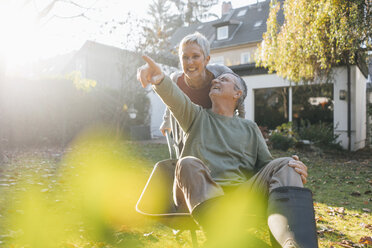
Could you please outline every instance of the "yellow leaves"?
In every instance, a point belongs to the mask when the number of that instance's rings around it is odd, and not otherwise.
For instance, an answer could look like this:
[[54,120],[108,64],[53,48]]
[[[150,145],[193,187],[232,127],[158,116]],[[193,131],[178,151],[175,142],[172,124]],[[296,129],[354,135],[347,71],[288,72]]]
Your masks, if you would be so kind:
[[128,109],[128,108],[127,104],[124,104],[122,108],[122,109],[125,113]]
[[[263,66],[269,69],[269,71],[276,71],[279,76],[283,77],[295,82],[312,80],[319,75],[326,75],[332,66],[344,61],[348,59],[351,63],[354,59],[354,53],[358,48],[357,41],[359,33],[359,27],[354,25],[357,21],[358,13],[357,4],[348,4],[348,1],[323,0],[319,1],[297,0],[289,0],[284,2],[283,11],[284,11],[285,21],[279,33],[273,31],[278,31],[276,15],[278,14],[277,5],[271,9],[267,24],[267,31],[263,36],[263,42],[259,47],[255,57],[258,66]],[[347,9],[351,13],[345,14]]]
[[78,90],[82,90],[86,92],[89,92],[92,88],[96,87],[97,83],[95,80],[88,79],[84,78],[82,78],[81,72],[77,71],[74,71],[72,72],[66,76],[66,78],[72,81],[75,86]]

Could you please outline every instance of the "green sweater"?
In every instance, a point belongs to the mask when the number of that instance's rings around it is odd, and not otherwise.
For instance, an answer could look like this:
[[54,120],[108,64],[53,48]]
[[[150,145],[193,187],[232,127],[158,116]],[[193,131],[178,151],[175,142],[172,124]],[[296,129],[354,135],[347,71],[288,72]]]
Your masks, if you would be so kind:
[[214,113],[209,109],[205,109],[191,102],[189,98],[174,84],[171,81],[169,77],[167,77],[158,85],[154,86],[154,90],[161,98],[170,110],[185,133],[185,142],[181,157],[192,156],[199,158],[210,168],[212,178],[220,185],[224,187],[229,186],[236,186],[248,180],[256,172],[272,160],[271,155],[267,147],[263,137],[256,123],[248,120],[237,117],[227,117]]

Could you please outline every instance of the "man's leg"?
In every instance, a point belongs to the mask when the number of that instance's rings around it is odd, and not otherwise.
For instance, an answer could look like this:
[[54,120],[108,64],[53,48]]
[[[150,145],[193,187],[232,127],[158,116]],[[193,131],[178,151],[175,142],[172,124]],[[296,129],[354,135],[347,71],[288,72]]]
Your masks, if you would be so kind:
[[199,205],[199,204],[208,200],[214,198],[224,195],[223,189],[212,179],[209,168],[204,164],[201,160],[194,157],[189,156],[183,158],[179,160],[176,166],[174,183],[173,192],[175,204],[178,206],[182,205],[183,200],[185,202],[190,213],[192,213],[195,207]]
[[274,247],[283,247],[290,248],[294,247],[307,248],[313,248],[317,247],[317,241],[313,205],[310,191],[304,188],[300,176],[293,168],[288,166],[288,162],[293,158],[279,158],[271,162],[260,171],[242,187],[247,187],[254,192],[259,192],[269,198],[268,203],[268,224],[271,232],[274,237]]
[[182,202],[184,197],[189,210],[194,218],[203,229],[206,235],[207,239],[206,247],[220,248],[221,247],[239,247],[266,248],[267,244],[254,236],[248,236],[244,230],[241,219],[243,210],[239,205],[235,204],[231,205],[231,200],[235,200],[228,196],[224,196],[224,190],[217,184],[211,178],[209,169],[205,166],[201,160],[193,157],[185,157],[179,161],[176,167],[174,189],[174,197],[175,201]]
[[241,186],[241,187],[249,189],[262,194],[267,197],[270,192],[276,188],[281,187],[288,186],[303,187],[301,177],[293,168],[288,166],[288,162],[293,159],[289,157],[285,157],[283,158],[279,158],[272,161],[264,167],[256,174],[246,183]]

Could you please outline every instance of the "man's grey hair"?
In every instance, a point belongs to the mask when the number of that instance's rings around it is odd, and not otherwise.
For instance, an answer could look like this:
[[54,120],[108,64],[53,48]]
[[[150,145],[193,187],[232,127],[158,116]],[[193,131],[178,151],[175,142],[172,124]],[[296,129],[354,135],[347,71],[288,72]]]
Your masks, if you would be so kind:
[[237,108],[241,105],[242,105],[247,95],[247,87],[245,81],[237,74],[233,72],[226,72],[222,74],[231,74],[235,76],[237,80],[237,82],[240,86],[239,87],[240,90],[242,90],[242,94],[240,98],[238,99],[237,104]]
[[194,43],[200,46],[205,58],[209,56],[210,54],[210,44],[206,37],[200,33],[199,32],[195,32],[195,33],[185,36],[181,41],[179,47],[179,56],[180,60],[182,60],[181,56],[183,47],[187,44],[191,44]]

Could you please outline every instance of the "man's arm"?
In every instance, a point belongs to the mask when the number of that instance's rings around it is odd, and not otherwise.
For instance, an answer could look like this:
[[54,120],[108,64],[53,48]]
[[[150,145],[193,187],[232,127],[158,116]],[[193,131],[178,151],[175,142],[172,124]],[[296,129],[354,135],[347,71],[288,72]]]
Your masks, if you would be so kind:
[[169,77],[166,77],[161,69],[151,58],[147,56],[143,56],[143,59],[148,63],[137,70],[137,78],[141,83],[144,88],[151,84],[156,92],[167,106],[177,120],[183,130],[186,131],[189,129],[197,114],[202,108],[192,103],[188,97],[174,84],[172,82]]
[[169,77],[166,76],[163,81],[159,84],[153,86],[155,91],[167,106],[173,115],[176,119],[183,130],[183,131],[187,132],[192,124],[197,114],[201,111],[201,107],[194,104],[191,101],[179,88],[179,87],[172,83]]

